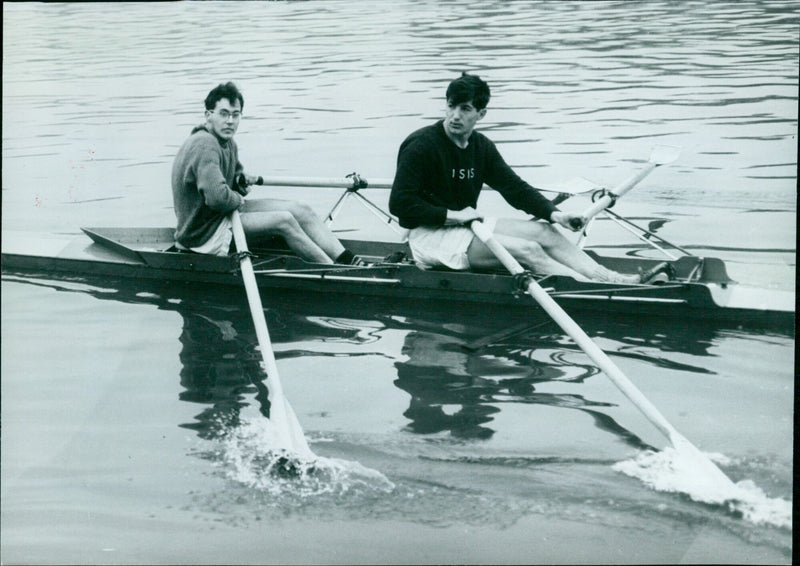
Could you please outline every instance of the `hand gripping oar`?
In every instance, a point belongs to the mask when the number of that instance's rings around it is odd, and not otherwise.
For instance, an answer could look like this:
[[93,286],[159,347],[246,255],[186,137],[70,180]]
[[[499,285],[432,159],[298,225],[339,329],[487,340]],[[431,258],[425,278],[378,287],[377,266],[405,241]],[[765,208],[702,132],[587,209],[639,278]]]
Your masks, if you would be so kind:
[[651,153],[648,164],[645,168],[638,172],[593,203],[582,215],[584,224],[594,217],[598,213],[613,204],[615,200],[621,197],[635,186],[653,171],[656,167],[675,161],[680,153],[680,148],[672,146],[657,145]]
[[[526,279],[527,291],[548,314],[578,345],[606,375],[623,394],[627,396],[640,411],[671,443],[676,450],[692,453],[695,460],[701,460],[708,473],[707,479],[711,479],[715,485],[733,486],[731,480],[711,461],[673,427],[657,409],[578,325],[532,277]],[[471,222],[471,228],[475,234],[493,253],[512,275],[523,276],[526,272],[513,256],[494,237],[491,233],[479,220]]]
[[308,445],[298,420],[283,392],[263,310],[258,287],[255,277],[239,212],[234,210],[231,215],[233,233],[237,250],[240,254],[240,267],[262,357],[267,374],[267,386],[269,391],[270,411],[270,419],[278,431],[281,445],[275,448],[284,449],[296,456],[309,457],[313,455]]

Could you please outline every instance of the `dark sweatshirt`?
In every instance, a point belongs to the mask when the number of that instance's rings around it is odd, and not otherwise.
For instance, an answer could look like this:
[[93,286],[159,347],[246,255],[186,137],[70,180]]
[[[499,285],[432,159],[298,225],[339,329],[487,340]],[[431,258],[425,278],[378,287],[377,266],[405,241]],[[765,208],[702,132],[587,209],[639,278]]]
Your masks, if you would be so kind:
[[546,220],[550,219],[551,213],[557,209],[550,201],[518,176],[504,161],[493,142],[481,133],[472,131],[467,148],[462,149],[446,136],[442,119],[434,124],[413,132],[400,146],[397,162],[397,168],[389,202],[390,211],[398,217],[400,225],[408,229],[424,226],[441,226],[445,223],[447,210],[461,210],[467,207],[476,207],[479,194],[484,183],[498,191],[511,206]]
[[221,140],[206,130],[205,125],[193,128],[192,133],[180,149],[173,163],[172,176],[172,185],[174,208],[177,219],[176,241],[187,248],[200,246],[211,237],[226,215],[240,207],[243,202],[243,197],[232,189],[234,185],[234,176],[243,169],[238,160],[238,150],[234,140]]

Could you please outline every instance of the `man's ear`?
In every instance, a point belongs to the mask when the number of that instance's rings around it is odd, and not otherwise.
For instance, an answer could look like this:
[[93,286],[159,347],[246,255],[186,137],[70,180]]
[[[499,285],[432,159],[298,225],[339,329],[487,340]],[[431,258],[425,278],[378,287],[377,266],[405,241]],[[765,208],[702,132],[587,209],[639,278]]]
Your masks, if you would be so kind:
[[485,108],[481,110],[480,110],[478,114],[478,120],[480,120],[484,118],[487,112],[487,109]]
[[212,111],[206,109],[205,112],[205,118],[208,119],[212,113]]

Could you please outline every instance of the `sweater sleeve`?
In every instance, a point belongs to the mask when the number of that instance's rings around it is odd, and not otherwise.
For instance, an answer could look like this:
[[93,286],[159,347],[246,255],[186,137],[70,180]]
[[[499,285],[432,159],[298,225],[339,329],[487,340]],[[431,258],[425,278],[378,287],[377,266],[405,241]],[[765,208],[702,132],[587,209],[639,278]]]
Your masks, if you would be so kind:
[[205,204],[210,208],[217,211],[226,213],[237,209],[244,203],[243,198],[229,187],[222,172],[220,149],[211,143],[203,143],[196,156],[195,170],[197,189],[202,196]]
[[487,159],[488,163],[486,182],[489,186],[498,191],[511,206],[549,222],[552,212],[558,210],[554,204],[537,190],[522,179],[505,162],[494,144],[489,142]]
[[422,198],[425,187],[426,180],[434,179],[439,177],[433,175],[431,162],[433,152],[426,152],[422,143],[413,143],[406,147],[401,147],[398,157],[397,168],[389,200],[389,208],[391,213],[398,217],[400,225],[409,229],[421,226],[443,226],[446,220],[447,207],[435,205]]

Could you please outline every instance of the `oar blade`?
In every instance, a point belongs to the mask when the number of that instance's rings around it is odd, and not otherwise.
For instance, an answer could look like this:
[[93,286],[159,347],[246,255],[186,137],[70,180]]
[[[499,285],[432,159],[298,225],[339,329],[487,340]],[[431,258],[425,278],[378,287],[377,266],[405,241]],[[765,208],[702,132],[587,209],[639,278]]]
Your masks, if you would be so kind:
[[711,497],[720,502],[733,497],[737,488],[733,481],[704,453],[687,439],[676,432],[671,437],[672,445],[681,456],[687,464],[687,468],[692,471],[693,481],[697,482],[706,496]]
[[[284,426],[279,426],[276,431],[279,435],[275,438],[276,446],[273,448],[285,450],[290,453],[293,457],[303,459],[313,459],[314,455],[309,446],[306,439],[301,425],[293,409],[285,397],[281,395],[278,399],[270,399],[271,404],[270,409],[270,420],[276,423],[280,423]],[[266,384],[270,385],[270,380],[268,379]]]
[[658,165],[662,165],[672,163],[680,156],[681,148],[676,146],[662,145],[658,145],[654,147],[650,156],[649,162]]

